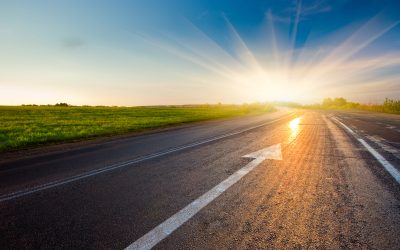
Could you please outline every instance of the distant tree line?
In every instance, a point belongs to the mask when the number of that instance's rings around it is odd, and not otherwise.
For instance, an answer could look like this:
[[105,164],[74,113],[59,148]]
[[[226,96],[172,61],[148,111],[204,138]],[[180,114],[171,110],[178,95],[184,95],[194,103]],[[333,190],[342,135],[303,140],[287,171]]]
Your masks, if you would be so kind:
[[[378,112],[391,113],[400,114],[400,100],[395,100],[386,98],[383,104],[363,104],[355,102],[351,102],[342,97],[338,97],[334,98],[326,98],[320,103],[313,104],[309,105],[299,105],[298,103],[297,107],[313,109],[330,109],[334,110],[349,109],[353,109],[371,111]],[[296,105],[291,105],[292,107],[296,106]]]
[[67,103],[65,103],[59,102],[61,103],[57,103],[53,105],[51,104],[44,105],[30,104],[23,104],[20,106],[33,106],[31,107],[40,106],[49,106],[64,107],[68,107],[73,106]]
[[62,107],[66,107],[71,106],[69,104],[65,103],[56,103],[55,106]]
[[386,98],[384,102],[383,107],[386,112],[396,113],[400,113],[400,100],[394,100]]

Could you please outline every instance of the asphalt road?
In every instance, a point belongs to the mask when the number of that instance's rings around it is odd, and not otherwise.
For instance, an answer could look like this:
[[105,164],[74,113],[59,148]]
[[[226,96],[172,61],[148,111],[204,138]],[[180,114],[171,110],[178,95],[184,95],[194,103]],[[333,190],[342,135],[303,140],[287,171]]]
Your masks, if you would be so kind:
[[[0,249],[122,249],[134,245],[167,221],[168,228],[157,232],[152,236],[156,241],[155,249],[233,249],[310,248],[333,249],[341,248],[382,249],[400,249],[400,185],[396,179],[400,164],[400,120],[397,116],[359,112],[327,112],[283,110],[277,113],[202,123],[151,134],[112,140],[108,142],[6,162],[0,163]],[[242,158],[246,155],[267,148],[266,158]],[[268,155],[271,148],[280,153],[282,158]],[[233,183],[226,187],[227,180],[239,175]],[[245,168],[251,164],[252,168],[245,172]],[[212,199],[212,190],[218,193]]]

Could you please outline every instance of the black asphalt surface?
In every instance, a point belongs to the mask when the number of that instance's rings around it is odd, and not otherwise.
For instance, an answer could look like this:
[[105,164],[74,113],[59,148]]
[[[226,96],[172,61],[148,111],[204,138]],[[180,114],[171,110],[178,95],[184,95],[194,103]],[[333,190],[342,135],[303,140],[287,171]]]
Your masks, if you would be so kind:
[[387,159],[400,171],[400,115],[377,113],[358,111],[337,111],[330,114],[340,119],[348,126],[369,143],[380,153]]
[[[154,248],[161,249],[289,249],[297,248],[342,249],[354,248],[367,249],[400,249],[400,186],[357,140],[334,121],[335,117],[353,129],[394,165],[398,168],[397,147],[400,143],[400,121],[396,116],[354,112],[325,112],[284,110],[270,114],[202,123],[157,133],[116,140],[101,144],[4,163],[0,164],[0,197],[6,197],[14,192],[31,189],[52,182],[59,182],[78,175],[145,156],[176,149],[172,152],[81,179],[0,202],[0,248],[5,249],[123,249],[241,168],[251,161],[241,156],[281,142],[283,161],[265,160],[254,170],[212,202]],[[176,148],[236,132],[243,132],[183,149]],[[261,124],[266,125],[246,131],[244,130]],[[381,122],[388,125],[380,125],[378,130],[374,124]]]

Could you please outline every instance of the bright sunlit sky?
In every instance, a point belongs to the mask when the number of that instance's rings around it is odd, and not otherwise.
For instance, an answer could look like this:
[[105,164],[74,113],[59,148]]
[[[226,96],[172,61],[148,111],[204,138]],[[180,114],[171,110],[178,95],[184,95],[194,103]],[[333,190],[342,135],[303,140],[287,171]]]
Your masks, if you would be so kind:
[[50,104],[65,102],[76,105],[154,105],[163,104],[236,103],[277,100],[310,103],[321,101],[324,97],[342,96],[350,100],[368,103],[378,103],[387,98],[400,98],[400,1],[369,0],[310,0],[306,1],[280,0],[249,1],[229,0],[224,1],[210,0],[195,1],[185,0],[150,0],[142,1],[100,0],[30,1],[0,0],[0,105],[37,104]]

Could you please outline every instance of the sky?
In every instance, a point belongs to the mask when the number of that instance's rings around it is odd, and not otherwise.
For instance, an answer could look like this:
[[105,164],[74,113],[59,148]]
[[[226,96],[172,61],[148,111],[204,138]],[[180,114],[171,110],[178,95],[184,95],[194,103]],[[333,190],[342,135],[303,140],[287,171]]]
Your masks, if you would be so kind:
[[63,102],[75,105],[113,105],[120,106],[216,103],[245,103],[272,101],[291,101],[303,103],[320,102],[323,98],[341,96],[353,101],[368,103],[380,103],[386,98],[400,98],[400,0],[301,0],[266,0],[262,1],[216,0],[148,0],[144,1],[110,0],[83,1],[79,0],[42,1],[0,0],[0,105],[39,104],[52,104]]

